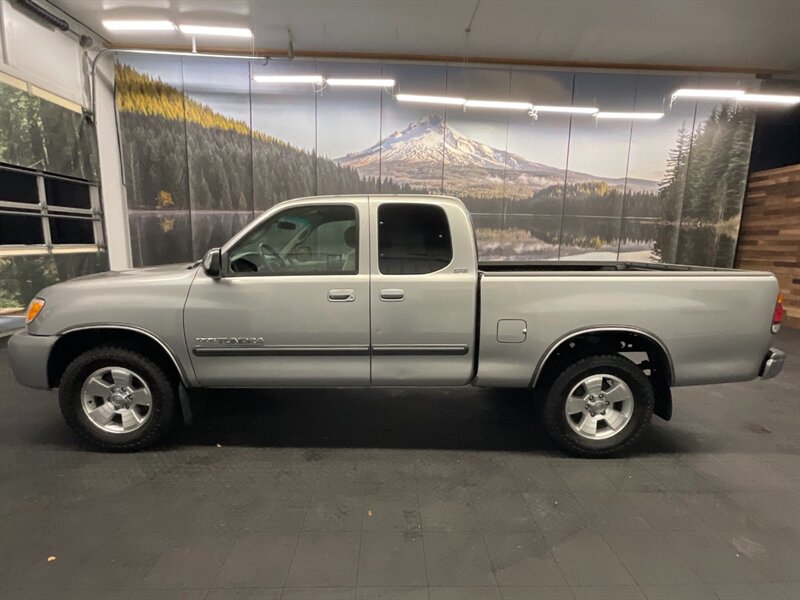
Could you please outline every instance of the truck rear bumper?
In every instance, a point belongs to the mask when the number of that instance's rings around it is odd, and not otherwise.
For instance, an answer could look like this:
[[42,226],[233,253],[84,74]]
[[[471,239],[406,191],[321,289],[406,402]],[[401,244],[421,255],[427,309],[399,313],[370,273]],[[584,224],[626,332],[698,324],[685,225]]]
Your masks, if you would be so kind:
[[782,370],[785,358],[785,353],[777,348],[770,348],[770,349],[765,357],[758,375],[764,379],[769,379],[778,375]]
[[9,339],[7,347],[10,365],[15,377],[20,384],[29,387],[39,389],[50,389],[47,369],[50,352],[59,336],[36,336],[23,331],[15,334]]

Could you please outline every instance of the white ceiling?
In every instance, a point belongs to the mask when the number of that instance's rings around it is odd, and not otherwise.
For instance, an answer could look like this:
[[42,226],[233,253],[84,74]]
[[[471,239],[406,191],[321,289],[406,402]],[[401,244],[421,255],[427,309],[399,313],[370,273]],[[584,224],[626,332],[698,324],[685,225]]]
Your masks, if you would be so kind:
[[[469,37],[465,33],[477,0],[49,0],[114,44],[153,46],[190,46],[190,40],[178,32],[124,33],[105,31],[102,19],[145,19],[164,18],[183,23],[249,26],[255,33],[255,48],[286,48],[289,28],[293,31],[295,51],[350,52],[488,57],[583,63],[605,63],[800,71],[800,0],[480,0]],[[201,49],[242,47],[241,40],[214,39],[197,46]]]

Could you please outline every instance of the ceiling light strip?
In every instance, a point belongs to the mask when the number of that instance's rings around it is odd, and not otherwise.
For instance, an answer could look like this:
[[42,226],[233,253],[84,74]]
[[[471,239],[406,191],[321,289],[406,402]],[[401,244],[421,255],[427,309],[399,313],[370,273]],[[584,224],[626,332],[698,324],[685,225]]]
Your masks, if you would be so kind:
[[735,89],[706,89],[682,88],[673,92],[672,99],[679,98],[736,98],[745,94],[745,90]]
[[509,101],[481,100],[475,100],[467,99],[464,104],[468,108],[487,108],[513,110],[532,110],[534,106],[530,103]]
[[396,99],[401,102],[428,103],[434,104],[455,105],[460,106],[466,104],[466,99],[457,97],[433,96],[410,94],[397,94]]
[[776,104],[785,105],[792,105],[800,103],[800,96],[796,95],[763,94],[754,93],[746,93],[736,99],[739,102]]
[[151,50],[138,49],[107,48],[107,50],[114,53],[137,54],[154,55],[175,56],[201,58],[224,58],[248,60],[267,60],[269,57],[261,55],[235,54],[214,53],[183,51]]
[[535,112],[565,113],[570,114],[587,114],[591,115],[599,112],[599,108],[595,107],[563,106],[539,105],[534,105],[532,109]]

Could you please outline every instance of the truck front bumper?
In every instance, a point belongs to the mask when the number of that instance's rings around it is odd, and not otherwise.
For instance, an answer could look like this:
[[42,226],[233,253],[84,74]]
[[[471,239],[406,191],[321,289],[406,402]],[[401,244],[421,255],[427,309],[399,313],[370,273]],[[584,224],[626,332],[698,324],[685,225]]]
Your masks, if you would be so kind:
[[20,384],[29,387],[39,389],[50,389],[50,384],[47,369],[51,350],[59,336],[40,336],[32,335],[24,330],[15,334],[9,339],[7,347],[10,365],[15,377]]
[[785,358],[785,353],[777,348],[770,348],[770,349],[765,357],[758,375],[764,379],[769,379],[778,375],[782,370]]

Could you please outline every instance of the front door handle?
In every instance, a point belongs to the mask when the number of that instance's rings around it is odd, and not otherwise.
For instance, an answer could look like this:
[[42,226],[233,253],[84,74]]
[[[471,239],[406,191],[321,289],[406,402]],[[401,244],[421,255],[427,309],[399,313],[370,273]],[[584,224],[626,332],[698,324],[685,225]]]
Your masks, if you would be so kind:
[[394,301],[396,302],[403,301],[405,297],[405,292],[401,289],[382,289],[380,292],[380,299],[383,301]]
[[328,300],[332,302],[353,302],[355,299],[355,291],[351,289],[331,289],[328,293]]

